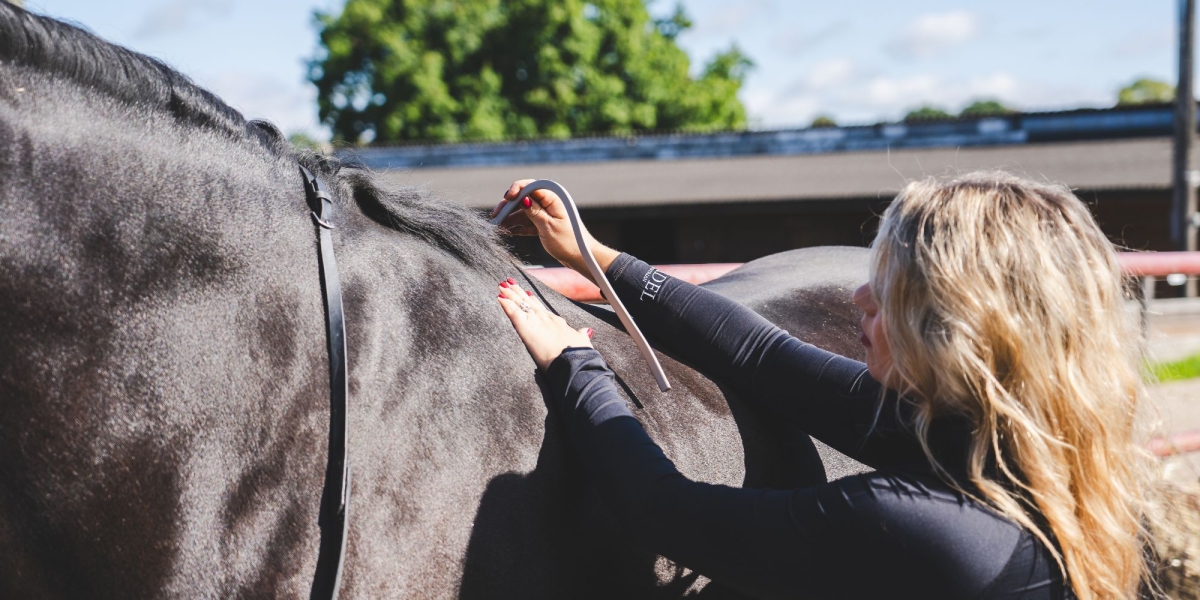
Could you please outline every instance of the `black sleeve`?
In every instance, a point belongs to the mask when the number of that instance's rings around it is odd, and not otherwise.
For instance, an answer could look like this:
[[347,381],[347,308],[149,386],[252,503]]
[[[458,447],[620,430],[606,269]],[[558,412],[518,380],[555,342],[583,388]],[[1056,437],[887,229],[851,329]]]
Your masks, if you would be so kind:
[[682,475],[631,414],[599,352],[589,348],[566,349],[549,367],[545,378],[565,428],[605,503],[627,532],[647,549],[732,587],[760,596],[779,597],[880,597],[906,591],[925,594],[908,597],[975,597],[999,572],[1017,541],[1016,527],[946,492],[935,498],[936,481],[915,481],[880,472],[848,478],[820,486],[788,491],[741,489],[692,481]]
[[923,459],[919,447],[898,421],[898,398],[884,390],[868,373],[865,364],[826,351],[798,340],[749,309],[712,291],[673,278],[625,253],[611,264],[607,273],[616,291],[640,327],[659,344],[713,378],[731,387],[757,408],[784,419],[841,452],[875,468]]
[[547,380],[571,438],[606,505],[629,533],[648,549],[717,580],[754,593],[777,594],[796,589],[797,567],[809,564],[813,547],[819,547],[820,539],[801,544],[788,511],[792,492],[740,489],[694,482],[682,476],[631,414],[600,354],[593,349],[567,349],[548,369]]

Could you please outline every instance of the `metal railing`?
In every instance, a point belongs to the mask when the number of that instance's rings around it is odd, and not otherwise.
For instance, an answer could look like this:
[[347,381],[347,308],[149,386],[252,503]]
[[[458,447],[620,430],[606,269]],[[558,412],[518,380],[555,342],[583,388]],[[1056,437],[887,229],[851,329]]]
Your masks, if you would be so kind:
[[1185,284],[1188,277],[1200,276],[1200,252],[1127,252],[1120,255],[1121,264],[1125,274],[1142,278],[1142,291],[1144,299],[1148,301],[1155,299],[1155,288],[1158,278],[1165,278],[1170,285],[1179,286]]
[[[1153,300],[1155,296],[1154,288],[1159,278],[1165,278],[1173,285],[1181,285],[1186,278],[1200,275],[1200,252],[1126,252],[1120,254],[1119,258],[1123,271],[1128,275],[1141,278],[1143,295],[1146,300]],[[574,300],[584,302],[603,302],[598,288],[585,278],[571,270],[561,268],[531,268],[530,273],[560,293]],[[710,263],[706,264],[691,264],[661,265],[656,268],[669,275],[698,285],[719,277],[740,266],[743,263]]]

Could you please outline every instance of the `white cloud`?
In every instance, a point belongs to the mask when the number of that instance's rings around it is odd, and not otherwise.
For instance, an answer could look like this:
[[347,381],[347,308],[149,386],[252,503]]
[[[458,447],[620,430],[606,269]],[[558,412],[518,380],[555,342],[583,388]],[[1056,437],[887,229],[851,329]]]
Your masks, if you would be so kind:
[[924,74],[907,77],[876,77],[863,83],[858,90],[851,90],[845,99],[848,103],[875,110],[893,113],[926,104],[951,109],[959,108],[977,99],[996,99],[1010,104],[1019,105],[1026,103],[1026,88],[1011,74],[1000,72],[989,75],[974,77],[965,81],[947,81],[940,77]]
[[817,95],[809,93],[788,94],[764,88],[746,89],[741,97],[755,127],[775,128],[805,125],[810,122],[822,108],[821,101]]
[[930,75],[916,75],[918,76],[896,78],[890,77],[877,77],[862,84],[856,92],[847,95],[850,103],[879,110],[891,109],[916,103],[934,103],[933,96],[944,96],[944,90],[940,90],[938,77]]
[[820,90],[833,88],[844,85],[853,79],[858,73],[858,66],[853,60],[844,58],[824,60],[818,63],[807,73],[804,79],[804,83],[809,89]]
[[[1022,80],[1010,73],[1002,71],[961,79],[953,79],[927,73],[901,77],[864,73],[857,67],[847,68],[848,62],[831,61],[814,68],[789,88],[779,91],[757,87],[747,89],[742,99],[757,127],[787,127],[807,124],[816,114],[832,114],[844,123],[900,119],[910,110],[923,105],[932,105],[955,113],[977,99],[995,99],[1016,110],[1051,110],[1084,106],[1105,106],[1113,103],[1113,93],[1110,89]],[[813,85],[818,82],[828,82],[826,86]]]
[[837,93],[837,89],[850,83],[859,75],[859,67],[853,60],[846,58],[835,58],[821,61],[817,63],[789,87],[783,88],[749,85],[740,96],[755,126],[771,127],[800,125],[808,123],[822,110],[824,98]]
[[220,17],[230,14],[233,5],[231,0],[172,0],[162,4],[146,13],[135,30],[134,35],[135,39],[147,39],[185,30],[189,28],[198,14],[207,13],[213,16]]
[[273,77],[267,77],[241,72],[226,72],[209,81],[203,82],[206,87],[249,119],[262,119],[272,122],[286,134],[304,132],[319,139],[329,139],[329,133],[319,124],[317,114],[316,90],[310,85],[298,81],[293,82]]
[[930,13],[921,16],[907,25],[897,36],[887,43],[886,49],[894,55],[904,58],[927,58],[938,55],[944,51],[972,40],[981,33],[981,22],[977,15],[965,10],[957,10],[943,13]]
[[838,99],[844,106],[901,117],[907,110],[923,105],[931,105],[954,111],[959,110],[975,100],[995,99],[1017,110],[1043,110],[1088,105],[1094,106],[1109,104],[1113,101],[1111,91],[1020,80],[1012,74],[1002,71],[961,80],[923,74],[906,77],[875,77],[848,89]]

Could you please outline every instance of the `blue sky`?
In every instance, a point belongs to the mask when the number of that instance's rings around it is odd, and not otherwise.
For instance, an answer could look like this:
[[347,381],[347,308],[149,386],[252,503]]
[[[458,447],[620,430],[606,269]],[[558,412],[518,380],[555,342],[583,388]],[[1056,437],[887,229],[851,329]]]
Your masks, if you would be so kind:
[[[828,114],[847,124],[900,118],[910,108],[929,103],[954,111],[976,98],[995,98],[1020,109],[1035,110],[1112,105],[1118,88],[1143,75],[1174,82],[1175,0],[977,0],[973,2],[940,0],[807,2],[796,0],[683,0],[696,26],[678,38],[697,68],[717,52],[736,42],[756,63],[741,94],[754,126],[770,128],[806,125],[816,114]],[[343,0],[25,0],[30,10],[77,22],[108,39],[167,61],[250,116],[269,118],[286,131],[306,131],[323,137],[328,135],[317,122],[314,89],[304,81],[304,62],[316,52],[313,10],[338,10]],[[673,0],[654,0],[651,11],[666,14],[675,7]]]

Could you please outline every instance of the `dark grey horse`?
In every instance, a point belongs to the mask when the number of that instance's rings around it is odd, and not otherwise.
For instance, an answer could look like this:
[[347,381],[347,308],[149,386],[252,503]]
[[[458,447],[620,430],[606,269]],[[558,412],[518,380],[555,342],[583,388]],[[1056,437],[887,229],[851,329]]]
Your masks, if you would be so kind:
[[[344,287],[350,367],[349,455],[355,477],[343,597],[678,597],[703,584],[696,576],[632,546],[595,498],[546,406],[534,366],[493,300],[496,281],[519,272],[480,215],[413,189],[383,189],[369,172],[330,158],[297,154],[271,125],[249,121],[163,64],[0,2],[0,383],[0,598],[306,597],[317,557],[317,513],[326,461],[328,372],[315,234],[305,203],[299,163],[323,177],[336,200],[334,241]],[[650,433],[692,478],[718,483],[787,486],[822,478],[810,465],[811,445],[763,424],[709,379],[668,358],[663,362],[676,389],[661,395],[630,341],[602,308],[578,306],[538,286],[547,303],[577,327],[590,326]],[[851,351],[856,314],[846,299],[858,273],[837,262],[856,259],[838,250],[799,270],[814,274],[801,285],[777,285],[773,299],[761,295],[769,263],[753,264],[713,285],[835,350]]]
[[[865,360],[865,351],[859,340],[861,310],[849,300],[854,290],[867,281],[867,249],[854,247],[819,247],[782,252],[753,261],[703,286],[744,304],[773,323],[801,339],[825,349],[858,360]],[[795,430],[766,439],[787,440],[793,451],[808,455],[807,445],[810,440],[818,452],[829,480],[867,471],[867,467]],[[820,483],[820,472],[801,478],[800,484]],[[797,400],[802,402],[804,389],[797,389]]]

